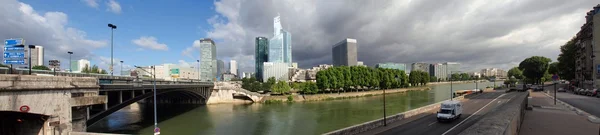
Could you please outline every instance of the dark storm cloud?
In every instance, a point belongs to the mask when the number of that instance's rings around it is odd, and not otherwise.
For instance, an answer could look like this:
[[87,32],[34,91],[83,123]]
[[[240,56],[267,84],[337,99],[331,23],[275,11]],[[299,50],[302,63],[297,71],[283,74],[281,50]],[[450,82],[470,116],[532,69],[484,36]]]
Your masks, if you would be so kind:
[[223,40],[218,43],[218,57],[238,59],[241,68],[245,71],[253,71],[254,37],[261,36],[272,38],[273,17],[280,13],[284,29],[292,33],[293,58],[302,68],[331,63],[331,46],[345,38],[354,38],[358,40],[358,59],[370,65],[382,62],[401,62],[409,64],[415,62],[440,62],[453,61],[462,63],[465,71],[491,67],[510,68],[528,56],[539,55],[555,59],[559,52],[559,47],[575,35],[584,20],[585,13],[597,4],[592,0],[575,0],[571,1],[553,0],[542,0],[488,1],[481,0],[451,1],[426,0],[420,1],[318,1],[314,0],[296,1],[252,1],[224,0],[214,3],[219,17],[211,19],[213,29],[208,32],[208,36]]

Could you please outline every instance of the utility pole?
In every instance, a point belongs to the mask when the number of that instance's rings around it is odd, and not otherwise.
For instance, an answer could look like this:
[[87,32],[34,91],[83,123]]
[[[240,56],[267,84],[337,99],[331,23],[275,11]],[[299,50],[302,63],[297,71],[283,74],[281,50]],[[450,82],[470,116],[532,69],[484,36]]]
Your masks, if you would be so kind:
[[110,72],[112,77],[113,75],[113,69],[114,71],[113,66],[113,47],[114,49],[113,45],[114,47],[113,42],[113,37],[114,29],[118,28],[117,27],[116,25],[112,24],[109,23],[108,26],[109,27],[111,28],[111,57]]

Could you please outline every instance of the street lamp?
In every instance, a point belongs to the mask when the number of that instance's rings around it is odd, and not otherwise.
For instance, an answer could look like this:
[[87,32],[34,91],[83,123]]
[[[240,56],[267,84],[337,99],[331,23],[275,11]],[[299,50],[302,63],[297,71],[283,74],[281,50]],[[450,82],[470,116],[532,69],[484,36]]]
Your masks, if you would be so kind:
[[120,61],[121,65],[120,70],[120,74],[123,75],[123,72],[122,74],[123,70],[123,62],[125,61]]
[[157,116],[156,95],[156,79],[155,70],[155,66],[151,66],[151,67],[153,71],[152,73],[147,71],[140,67],[134,65],[134,67],[135,67],[142,70],[143,71],[152,75],[153,77],[153,94],[154,114],[154,125],[155,129],[154,130],[156,135],[156,131],[157,132],[161,130],[158,128],[157,120]]
[[71,61],[72,63],[71,57],[73,53],[74,52],[68,51],[69,57],[69,67],[70,71],[68,72],[72,72],[72,68],[71,63],[72,65]]
[[109,23],[108,26],[109,27],[111,28],[111,63],[110,68],[111,76],[113,76],[113,33],[115,28],[116,30],[117,26]]
[[32,48],[35,48],[35,45],[28,45],[29,51],[29,55],[28,60],[29,58],[29,75],[31,75],[32,69],[32,64],[31,61],[32,63],[31,58],[32,60],[31,56],[32,52],[31,51]]

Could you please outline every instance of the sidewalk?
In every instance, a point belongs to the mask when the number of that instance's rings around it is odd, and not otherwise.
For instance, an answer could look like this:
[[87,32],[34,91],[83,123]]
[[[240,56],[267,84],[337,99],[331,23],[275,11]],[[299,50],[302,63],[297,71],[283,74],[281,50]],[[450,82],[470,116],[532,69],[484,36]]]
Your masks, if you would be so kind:
[[600,125],[589,122],[585,116],[578,115],[574,112],[559,104],[555,105],[553,99],[545,95],[541,92],[530,92],[529,105],[534,109],[530,110],[527,110],[519,132],[520,135],[563,135],[567,134],[578,135],[595,135],[599,134]]

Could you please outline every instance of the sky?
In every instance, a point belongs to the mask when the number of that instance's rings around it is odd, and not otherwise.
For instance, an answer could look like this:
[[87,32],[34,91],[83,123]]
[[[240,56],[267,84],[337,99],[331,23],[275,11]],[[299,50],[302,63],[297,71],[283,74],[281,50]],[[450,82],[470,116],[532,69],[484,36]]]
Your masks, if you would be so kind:
[[308,68],[322,64],[331,64],[331,49],[334,44],[346,38],[358,39],[358,60],[370,66],[384,62],[412,63],[417,62],[437,63],[442,62],[459,62],[463,71],[477,71],[483,68],[497,68],[508,69],[518,65],[520,61],[531,56],[546,56],[556,61],[560,47],[576,34],[585,21],[585,13],[600,2],[593,0],[513,0],[499,1],[477,0],[448,1],[430,0],[380,0],[376,1],[350,0],[230,0],[209,1],[201,0],[65,0],[0,0],[0,39],[23,38],[26,43],[45,46],[45,61],[56,59],[61,61],[62,68],[67,68],[68,51],[73,51],[72,59],[89,59],[92,64],[108,70],[111,56],[111,29],[106,25],[110,23],[115,24],[113,48],[115,67],[115,73],[119,74],[120,66],[119,61],[124,61],[124,69],[130,69],[135,65],[142,66],[169,63],[195,67],[200,56],[198,40],[202,38],[211,38],[216,41],[218,59],[226,61],[236,60],[242,72],[254,72],[254,38],[260,36],[269,38],[273,37],[273,17],[280,15],[283,28],[292,33],[292,60],[299,63],[300,68]]

